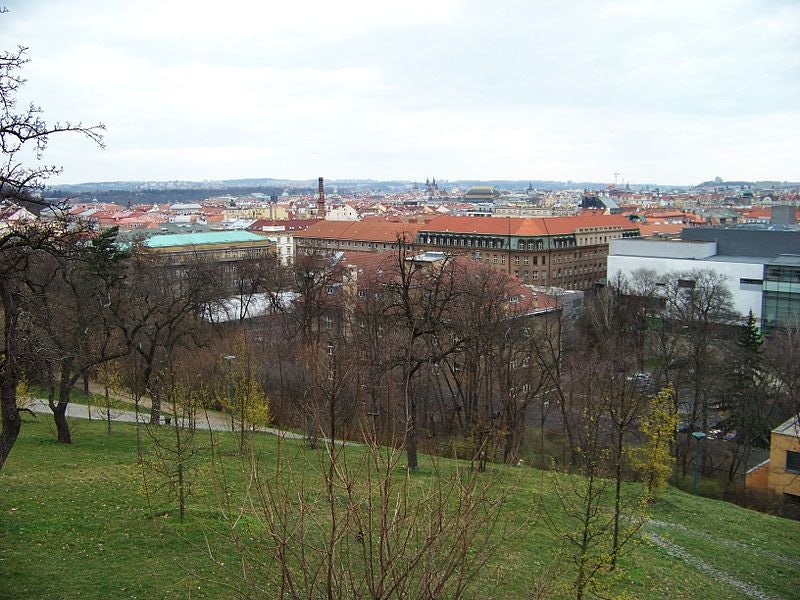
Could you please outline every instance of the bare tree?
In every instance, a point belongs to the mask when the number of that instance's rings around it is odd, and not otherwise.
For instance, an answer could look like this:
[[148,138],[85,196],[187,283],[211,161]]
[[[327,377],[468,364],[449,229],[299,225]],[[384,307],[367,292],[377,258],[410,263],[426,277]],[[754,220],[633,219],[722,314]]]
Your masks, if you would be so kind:
[[[710,411],[713,401],[714,389],[721,389],[716,380],[722,371],[721,367],[725,346],[729,341],[731,331],[729,326],[738,321],[732,307],[731,294],[722,276],[709,269],[669,274],[663,289],[665,304],[664,318],[670,320],[681,345],[677,358],[686,364],[685,377],[689,381],[688,418],[690,427],[695,430],[708,431]],[[684,444],[681,465],[685,474],[687,449]],[[681,386],[676,386],[676,401],[681,399]],[[703,465],[707,462],[705,448],[703,446]]]
[[128,346],[112,318],[114,311],[111,307],[121,301],[121,286],[127,254],[116,245],[116,230],[107,230],[87,243],[77,240],[69,246],[63,246],[58,254],[39,254],[33,268],[27,275],[26,284],[30,291],[28,308],[35,342],[47,357],[49,387],[51,391],[49,399],[60,442],[71,443],[71,436],[66,414],[72,388],[90,368],[128,354]]
[[[48,124],[43,118],[41,108],[33,104],[20,109],[17,104],[17,96],[25,81],[21,73],[28,60],[28,48],[19,47],[13,50],[0,52],[0,181],[0,198],[41,207],[43,204],[38,194],[47,178],[59,172],[59,168],[42,163],[50,136],[64,132],[76,132],[85,136],[95,143],[102,144],[103,125],[93,126],[70,122]],[[20,354],[25,317],[19,304],[21,291],[19,287],[20,277],[27,264],[28,249],[46,245],[53,239],[37,231],[9,228],[0,233],[0,300],[3,312],[3,347],[0,365],[0,414],[2,421],[0,432],[0,469],[3,466],[19,434],[21,422],[16,400],[16,390],[20,375]],[[26,165],[21,157],[29,157],[32,151],[34,161]]]
[[432,261],[418,259],[414,256],[410,245],[398,239],[396,252],[389,271],[383,274],[383,284],[387,299],[385,315],[396,329],[395,363],[400,370],[401,391],[405,413],[405,446],[408,459],[408,468],[414,470],[418,468],[418,402],[413,390],[415,377],[425,365],[438,363],[453,355],[463,347],[463,341],[459,336],[448,311],[455,307],[456,299],[463,291],[460,287],[458,263],[454,256],[444,255]]
[[[253,598],[462,598],[475,587],[476,580],[502,541],[517,527],[500,521],[500,512],[506,497],[493,478],[480,479],[470,470],[440,471],[434,462],[432,478],[422,482],[400,467],[404,450],[385,447],[351,448],[330,442],[315,451],[296,454],[282,443],[274,469],[268,470],[254,460],[251,467],[252,481],[240,506],[231,504],[226,493],[222,513],[229,526],[229,534],[239,556],[241,568],[229,569],[215,560],[214,553],[208,554],[219,574],[239,597]],[[244,514],[254,525],[243,529],[239,522]]]
[[134,252],[131,262],[125,303],[120,305],[116,316],[127,343],[141,362],[141,367],[137,373],[141,383],[141,394],[149,394],[151,403],[150,423],[156,425],[160,422],[161,404],[161,387],[159,377],[177,350],[184,344],[201,343],[199,339],[203,332],[202,316],[207,307],[220,299],[224,291],[220,287],[219,265],[194,257],[176,264],[138,247]]

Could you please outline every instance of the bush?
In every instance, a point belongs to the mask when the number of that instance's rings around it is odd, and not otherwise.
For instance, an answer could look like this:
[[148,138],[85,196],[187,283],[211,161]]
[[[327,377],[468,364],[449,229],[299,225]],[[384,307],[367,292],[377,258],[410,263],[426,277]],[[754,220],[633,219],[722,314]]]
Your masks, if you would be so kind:
[[[698,495],[703,497],[721,500],[724,498],[725,490],[722,483],[714,479],[700,478],[698,482]],[[693,475],[686,475],[682,476],[678,474],[674,474],[670,481],[671,485],[691,494],[694,493],[694,479]]]

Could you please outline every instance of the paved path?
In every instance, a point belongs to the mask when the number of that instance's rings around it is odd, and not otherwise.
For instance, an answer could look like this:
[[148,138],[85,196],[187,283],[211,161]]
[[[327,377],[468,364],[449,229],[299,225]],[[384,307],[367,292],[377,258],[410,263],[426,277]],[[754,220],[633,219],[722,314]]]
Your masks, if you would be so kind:
[[[197,429],[220,431],[231,431],[230,417],[217,411],[205,411],[197,417],[195,424]],[[306,439],[304,434],[267,427],[259,427],[256,431],[287,439]],[[69,403],[66,411],[67,417],[89,419],[89,407],[85,405]],[[136,421],[136,415],[135,411],[111,409],[111,420],[117,422],[128,422],[132,423]],[[46,399],[34,399],[28,408],[36,413],[53,415]],[[105,408],[97,406],[91,406],[91,419],[103,421],[107,417]],[[148,410],[139,413],[139,422],[145,424],[149,423],[149,405]],[[356,442],[344,442],[348,446],[358,446],[363,445]],[[323,443],[328,440],[319,436],[318,441]],[[182,421],[179,425],[184,426],[188,425],[188,421]],[[165,418],[162,413],[162,423]]]

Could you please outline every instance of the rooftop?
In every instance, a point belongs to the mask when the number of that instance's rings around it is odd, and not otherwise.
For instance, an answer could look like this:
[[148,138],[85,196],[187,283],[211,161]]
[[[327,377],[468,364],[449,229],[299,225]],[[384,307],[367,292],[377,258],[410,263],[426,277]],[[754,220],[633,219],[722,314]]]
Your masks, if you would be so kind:
[[625,217],[620,215],[587,214],[578,216],[558,217],[518,218],[492,218],[449,216],[442,216],[435,219],[420,229],[427,232],[445,232],[524,236],[557,235],[571,234],[578,231],[601,227],[607,227],[615,229],[638,229],[638,225],[632,223]]
[[264,237],[248,231],[221,231],[219,232],[210,232],[178,234],[156,235],[149,238],[144,242],[146,246],[152,248],[161,248],[177,246],[192,246],[248,242],[265,241]]
[[411,241],[422,226],[416,223],[392,222],[381,219],[366,219],[362,221],[321,221],[294,235],[299,238],[319,238],[326,239],[389,242],[396,242],[399,236]]
[[789,419],[772,430],[772,433],[796,437],[800,437],[800,414]]

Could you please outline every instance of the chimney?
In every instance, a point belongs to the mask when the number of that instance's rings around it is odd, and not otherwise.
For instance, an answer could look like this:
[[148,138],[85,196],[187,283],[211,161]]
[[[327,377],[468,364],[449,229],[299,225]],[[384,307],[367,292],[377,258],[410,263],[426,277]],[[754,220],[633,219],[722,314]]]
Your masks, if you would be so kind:
[[319,177],[318,182],[318,189],[319,193],[317,203],[317,209],[318,217],[324,219],[325,215],[325,199],[323,177]]

